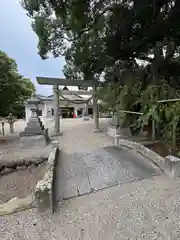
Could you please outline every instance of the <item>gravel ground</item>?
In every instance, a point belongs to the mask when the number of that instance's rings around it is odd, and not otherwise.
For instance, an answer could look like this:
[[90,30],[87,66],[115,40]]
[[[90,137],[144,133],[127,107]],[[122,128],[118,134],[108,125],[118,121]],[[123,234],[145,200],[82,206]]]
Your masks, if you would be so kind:
[[116,240],[139,240],[143,239],[150,240],[157,239],[161,240],[176,239],[180,239],[180,204],[179,200],[180,184],[180,180],[170,180],[165,176],[161,176],[125,184],[118,186],[109,188],[99,192],[72,199],[64,202],[59,209],[58,213],[52,216],[47,212],[41,215],[37,214],[35,210],[30,210],[9,216],[0,218],[0,224],[1,228],[0,235],[0,239],[4,240],[8,240],[12,239],[17,240],[37,240],[41,239],[46,240],[96,240]]
[[45,147],[40,147],[36,146],[31,148],[25,148],[21,149],[20,146],[19,141],[17,140],[12,143],[0,145],[0,162],[4,162],[2,163],[8,162],[17,161],[21,159],[25,159],[28,160],[37,158],[41,157],[43,158],[47,158],[50,152],[52,147],[51,144],[50,144]]
[[[46,163],[43,163],[36,167],[31,165],[29,168],[22,168],[22,169],[9,174],[8,175],[0,176],[0,203],[5,202],[14,197],[25,197],[34,192],[37,181],[41,179],[44,175],[46,167]],[[20,149],[19,135],[18,137],[19,132],[23,131],[26,124],[24,120],[20,120],[15,123],[15,133],[10,135],[9,130],[9,126],[6,122],[5,127],[5,132],[6,136],[0,136],[0,163],[13,162],[20,159],[33,160],[37,157],[48,157],[49,154],[52,147],[50,145],[45,148],[39,148],[38,146],[32,149],[32,148]],[[50,124],[50,125],[52,129],[52,124]]]
[[[5,240],[40,240],[38,239],[47,240],[102,240],[140,240],[144,239],[149,240],[170,240],[180,240],[180,179],[171,179],[165,175],[161,175],[147,179],[123,184],[105,189],[98,192],[71,199],[65,202],[57,209],[57,213],[52,216],[48,211],[42,214],[36,213],[35,209],[22,212],[9,216],[0,217],[0,239]],[[97,148],[101,146],[111,145],[112,141],[106,137],[102,133],[92,134],[92,122],[81,123],[77,121],[77,125],[63,128],[64,132],[63,136],[59,137],[60,145],[65,152],[69,153],[74,152],[78,152]]]
[[9,200],[14,197],[25,197],[34,192],[37,181],[43,178],[45,172],[46,166],[46,161],[38,166],[37,167],[33,166],[26,168],[20,170],[0,177],[0,203],[5,202]]
[[82,119],[78,119],[71,125],[62,125],[62,128],[63,136],[59,138],[60,145],[63,150],[67,153],[82,152],[92,150],[101,147],[112,145],[113,142],[111,138],[105,135],[104,132],[108,124],[109,119],[101,119],[100,126],[102,132],[96,133],[93,132],[94,127],[94,123],[93,120],[87,121],[83,121]]
[[[25,197],[34,191],[37,181],[42,178],[45,170],[46,162],[37,167],[31,167],[20,170],[4,176],[0,176],[0,203],[5,202],[14,197]],[[52,147],[49,145],[45,148],[40,148],[37,146],[32,149],[20,149],[19,140],[13,136],[8,136],[8,138],[12,140],[6,143],[1,141],[0,148],[0,162],[3,163],[15,161],[21,159],[33,159],[37,157],[48,157]],[[61,125],[64,130],[68,132],[80,125],[84,123],[82,119],[78,119],[73,121],[67,120],[62,120]],[[24,121],[18,121],[15,126],[16,132],[21,132],[24,127]],[[53,121],[49,120],[45,123],[48,128],[52,131],[53,127]],[[62,144],[66,141],[62,141],[62,136],[59,140]],[[86,123],[84,127],[86,127]],[[67,138],[64,139],[67,140]]]

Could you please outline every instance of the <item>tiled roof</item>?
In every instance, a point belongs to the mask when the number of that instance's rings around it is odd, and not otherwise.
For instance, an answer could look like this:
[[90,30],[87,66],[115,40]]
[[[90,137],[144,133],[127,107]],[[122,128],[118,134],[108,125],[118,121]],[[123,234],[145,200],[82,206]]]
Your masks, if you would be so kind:
[[[76,94],[71,94],[73,95],[68,94],[68,95],[63,94],[64,97],[69,100],[73,100],[82,101],[84,98]],[[49,95],[51,96],[46,97],[47,100],[53,99],[53,95]],[[60,100],[66,100],[64,98],[60,96]]]
[[[68,95],[70,94],[66,95],[64,94],[63,96],[67,99],[69,100],[82,101],[84,98],[76,94]],[[37,94],[35,95],[38,100],[46,101],[50,101],[53,100],[53,95],[45,96]],[[60,100],[63,101],[63,100],[66,101],[63,97],[60,96]],[[29,97],[26,102],[27,102],[31,99]]]

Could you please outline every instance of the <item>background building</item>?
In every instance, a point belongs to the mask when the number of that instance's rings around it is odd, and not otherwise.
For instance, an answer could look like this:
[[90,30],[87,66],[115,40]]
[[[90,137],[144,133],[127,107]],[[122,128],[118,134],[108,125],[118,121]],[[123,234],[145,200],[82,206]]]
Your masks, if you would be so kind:
[[[74,113],[77,117],[79,117],[83,116],[84,110],[87,106],[88,110],[88,114],[92,116],[93,112],[92,101],[90,101],[86,104],[82,102],[91,97],[89,96],[81,96],[77,94],[74,94],[69,91],[69,94],[67,94],[68,89],[66,88],[68,87],[64,87],[61,93],[62,93],[59,100],[60,101],[60,105],[59,114],[60,114],[62,118],[72,118]],[[53,95],[48,96],[36,95],[35,96],[39,102],[38,109],[39,107],[39,115],[43,118],[53,118],[54,114],[54,102]],[[28,120],[31,115],[31,109],[34,108],[31,103],[30,99],[28,99],[25,104],[25,115],[26,121]],[[66,90],[66,94],[65,92],[63,93],[64,90]]]

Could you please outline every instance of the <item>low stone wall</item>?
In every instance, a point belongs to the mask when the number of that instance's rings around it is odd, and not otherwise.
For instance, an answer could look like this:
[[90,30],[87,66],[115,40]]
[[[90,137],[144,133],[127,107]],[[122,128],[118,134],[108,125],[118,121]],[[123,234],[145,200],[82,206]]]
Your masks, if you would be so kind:
[[125,146],[130,148],[140,153],[152,161],[157,165],[164,171],[165,170],[167,166],[166,165],[166,159],[160,156],[160,155],[153,151],[140,144],[141,143],[134,142],[128,141],[130,140],[121,139],[120,136],[116,136],[115,141],[115,145],[120,146]]
[[153,151],[140,144],[141,143],[134,142],[128,141],[130,140],[121,139],[120,136],[116,136],[115,139],[115,145],[118,146],[125,146],[138,152],[145,156],[145,157],[149,159],[155,164],[163,171],[168,175],[171,177],[175,178],[176,177],[180,177],[180,159],[171,155],[164,158],[160,156],[160,155]]
[[35,200],[36,206],[39,211],[43,211],[50,208],[52,211],[53,213],[54,211],[54,192],[55,170],[59,154],[59,145],[58,141],[54,141],[53,143],[52,141],[52,150],[49,156],[48,161],[47,170],[43,179],[39,181],[38,182],[36,186],[35,193]]

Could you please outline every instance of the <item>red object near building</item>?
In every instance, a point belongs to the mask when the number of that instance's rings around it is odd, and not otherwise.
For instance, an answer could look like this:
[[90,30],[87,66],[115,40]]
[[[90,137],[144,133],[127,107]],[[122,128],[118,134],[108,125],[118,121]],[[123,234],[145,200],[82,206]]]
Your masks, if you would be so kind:
[[74,118],[76,118],[76,114],[74,112],[73,117]]

